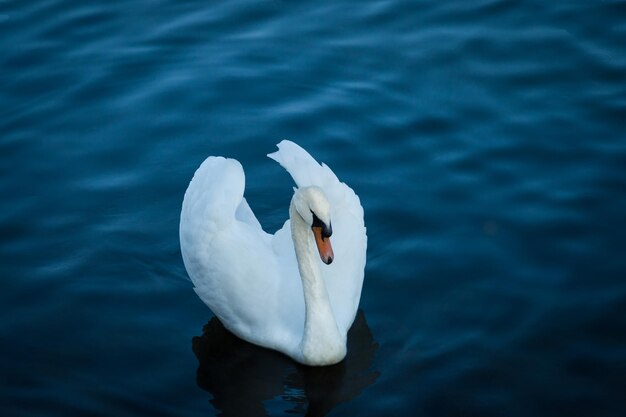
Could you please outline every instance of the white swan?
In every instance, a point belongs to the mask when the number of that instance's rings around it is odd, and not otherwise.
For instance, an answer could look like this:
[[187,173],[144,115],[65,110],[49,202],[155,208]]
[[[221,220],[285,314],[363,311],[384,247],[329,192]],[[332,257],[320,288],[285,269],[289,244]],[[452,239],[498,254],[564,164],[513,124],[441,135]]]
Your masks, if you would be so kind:
[[209,156],[199,167],[189,185],[183,201],[180,224],[180,241],[184,264],[200,298],[229,330],[246,341],[282,352],[300,363],[319,366],[337,363],[346,356],[346,335],[356,315],[363,283],[367,238],[360,201],[351,188],[339,181],[329,167],[319,164],[302,148],[290,141],[281,141],[278,151],[268,156],[281,164],[291,175],[297,185],[289,209],[290,219],[273,235],[265,233],[243,196],[245,181],[243,169],[237,160]]

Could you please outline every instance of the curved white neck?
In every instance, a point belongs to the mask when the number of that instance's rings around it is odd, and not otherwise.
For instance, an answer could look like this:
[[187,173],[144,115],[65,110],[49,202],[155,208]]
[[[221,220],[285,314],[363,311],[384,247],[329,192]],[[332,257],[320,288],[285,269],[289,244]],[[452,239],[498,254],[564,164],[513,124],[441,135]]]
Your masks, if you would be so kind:
[[304,293],[305,309],[305,317],[304,330],[300,346],[302,357],[302,362],[309,365],[328,365],[340,362],[346,355],[346,341],[339,331],[335,319],[324,282],[321,275],[320,264],[312,232],[310,228],[298,213],[292,200],[290,207],[291,231]]

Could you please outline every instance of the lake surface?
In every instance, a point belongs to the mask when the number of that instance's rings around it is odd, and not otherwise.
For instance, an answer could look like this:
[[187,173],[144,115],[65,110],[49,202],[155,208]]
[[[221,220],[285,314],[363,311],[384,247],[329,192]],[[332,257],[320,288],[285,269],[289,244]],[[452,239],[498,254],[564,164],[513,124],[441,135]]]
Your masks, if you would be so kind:
[[[204,416],[211,415],[452,416],[620,416],[626,408],[626,5],[623,1],[552,2],[538,1],[375,1],[371,2],[203,1],[11,1],[0,1],[0,306],[0,416]],[[246,197],[267,231],[274,232],[285,221],[292,190],[291,178],[265,155],[283,138],[293,139],[326,164],[360,196],[370,239],[360,314],[351,334],[348,360],[336,368],[304,369],[280,355],[241,342],[224,330],[192,290],[179,251],[178,224],[183,193],[196,168],[208,155],[225,155],[241,160],[247,175]]]

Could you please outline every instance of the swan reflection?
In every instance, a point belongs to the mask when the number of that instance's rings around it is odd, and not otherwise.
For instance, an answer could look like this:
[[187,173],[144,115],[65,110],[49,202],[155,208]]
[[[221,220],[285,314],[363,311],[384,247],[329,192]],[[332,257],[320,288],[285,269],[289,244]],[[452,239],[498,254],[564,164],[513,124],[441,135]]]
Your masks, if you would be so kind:
[[324,367],[309,367],[298,364],[280,353],[250,344],[233,335],[214,317],[204,326],[202,336],[194,337],[192,341],[193,350],[199,362],[197,373],[197,384],[213,395],[212,404],[220,411],[222,416],[264,416],[274,412],[313,416],[324,416],[338,405],[356,397],[377,379],[379,372],[370,369],[378,346],[366,322],[363,312],[359,311],[348,335],[348,354],[345,360],[336,365]]

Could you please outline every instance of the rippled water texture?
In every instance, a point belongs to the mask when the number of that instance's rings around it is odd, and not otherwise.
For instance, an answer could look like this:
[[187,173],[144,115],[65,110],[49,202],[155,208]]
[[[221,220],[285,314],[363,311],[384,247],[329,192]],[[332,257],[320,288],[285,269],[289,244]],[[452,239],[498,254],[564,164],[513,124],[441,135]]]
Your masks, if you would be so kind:
[[[267,415],[401,416],[478,415],[482,416],[623,415],[626,405],[626,3],[622,1],[553,2],[543,1],[375,1],[371,2],[203,1],[121,1],[117,2],[5,0],[0,2],[0,301],[3,313],[0,323],[0,415],[5,416]],[[192,291],[179,253],[178,222],[183,193],[196,167],[209,154],[239,158],[247,173],[246,196],[267,231],[274,232],[286,218],[292,183],[287,174],[266,156],[283,137],[300,143],[356,190],[365,209],[369,243],[362,311],[350,340],[350,357],[342,366],[316,372],[235,339],[224,330]]]

